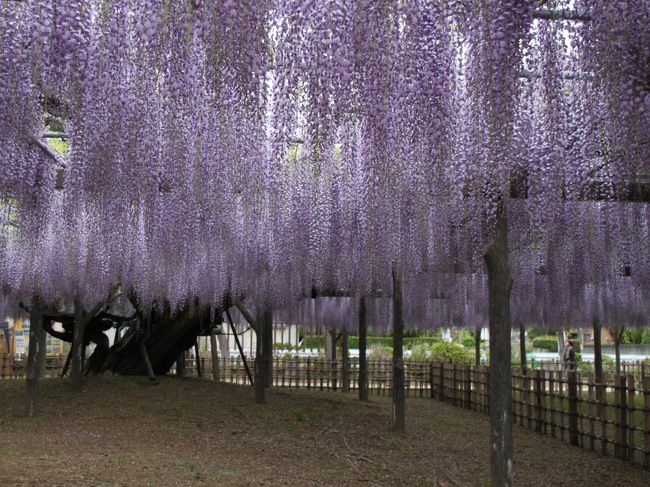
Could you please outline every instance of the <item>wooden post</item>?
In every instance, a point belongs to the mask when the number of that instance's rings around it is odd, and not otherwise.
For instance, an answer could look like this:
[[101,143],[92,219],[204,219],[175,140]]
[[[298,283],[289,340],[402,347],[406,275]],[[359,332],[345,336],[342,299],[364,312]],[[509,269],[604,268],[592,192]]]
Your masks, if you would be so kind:
[[488,275],[490,354],[489,385],[490,392],[491,454],[491,486],[512,487],[512,403],[510,299],[512,287],[512,280],[508,258],[508,229],[506,209],[503,205],[498,209],[492,241],[485,246],[483,253]]
[[29,337],[29,345],[26,372],[27,399],[26,408],[26,412],[27,416],[31,417],[38,413],[38,407],[40,396],[40,377],[44,368],[46,353],[46,334],[43,324],[43,308],[40,298],[36,295],[34,295],[29,315],[30,324]]
[[263,313],[261,322],[262,330],[262,357],[264,362],[263,366],[264,382],[265,387],[272,387],[273,383],[273,318],[271,309],[267,305]]
[[433,398],[435,397],[434,386],[434,365],[431,361],[429,364],[429,379],[430,397]]
[[[258,404],[265,404],[265,385],[263,349],[262,340],[263,342],[261,330],[257,330],[255,363],[254,370],[255,374],[254,387],[254,392],[255,402]],[[259,316],[258,317],[257,321],[259,328],[263,328],[263,318]]]
[[443,402],[445,402],[446,398],[445,390],[444,375],[444,362],[440,362],[440,366],[439,385],[438,398]]
[[644,411],[643,428],[645,432],[643,466],[646,470],[650,470],[650,377],[643,377],[643,407]]
[[[228,309],[226,309],[226,316],[232,333],[236,344],[248,378],[251,384],[253,385],[254,381],[241,344],[233,321]],[[245,316],[248,321],[251,327],[256,334],[256,344],[259,340],[259,335],[257,331],[257,325],[248,312]],[[239,310],[244,309],[243,304],[239,304],[243,307]],[[252,333],[251,335],[251,341],[252,339]]]
[[213,375],[213,381],[220,381],[219,357],[217,347],[216,329],[213,327],[210,332],[210,340],[211,352]]
[[625,327],[621,326],[620,328],[614,328],[614,333],[615,355],[615,359],[616,375],[620,375],[621,373],[620,345]]
[[70,377],[73,388],[80,389],[82,385],[83,381],[82,366],[84,358],[85,348],[86,348],[84,339],[86,322],[84,309],[80,299],[75,299],[75,316],[73,332],[72,353],[72,357],[70,369]]
[[183,350],[179,355],[176,361],[176,374],[179,378],[184,376],[185,364],[185,350]]
[[539,433],[543,433],[543,386],[544,382],[542,379],[542,371],[538,369],[534,371],[535,389],[535,431]]
[[469,364],[464,364],[464,372],[465,376],[464,385],[465,389],[464,406],[467,410],[472,408],[472,399],[471,392],[472,394],[471,381],[471,370]]
[[627,443],[628,459],[630,462],[634,462],[635,446],[635,433],[636,435],[634,417],[635,419],[635,382],[633,374],[628,374],[627,379],[627,395],[628,393],[627,404],[628,409],[627,412],[628,436]]
[[615,456],[620,459],[627,460],[627,406],[626,383],[626,377],[617,375],[615,381],[616,413],[616,423],[615,427],[616,433],[615,437],[616,441],[615,450]]
[[392,291],[393,311],[393,358],[392,362],[393,370],[392,393],[393,417],[393,431],[400,433],[405,432],[405,402],[404,379],[403,344],[403,337],[404,327],[402,307],[402,287],[401,276],[396,262],[393,262],[392,275],[393,287]]
[[199,349],[198,342],[198,338],[195,338],[194,348],[195,350],[195,356],[197,375],[200,378],[202,378],[202,370],[201,366]]
[[594,376],[593,374],[589,374],[589,383],[588,387],[589,401],[589,444],[591,451],[595,450],[595,423],[594,425],[595,411],[594,402],[596,399],[595,393]]
[[147,371],[148,378],[152,381],[156,382],[156,378],[153,369],[146,347],[144,336],[138,336],[138,345],[141,357]]
[[554,378],[555,372],[551,370],[549,373],[549,382],[550,404],[550,415],[551,433],[551,437],[556,438],[556,418],[555,397],[556,387]]
[[598,417],[601,423],[601,451],[604,457],[607,455],[607,445],[608,441],[607,436],[607,419],[606,388],[606,384],[602,383],[596,383],[597,411]]
[[526,355],[525,332],[525,326],[521,323],[519,327],[520,349],[520,363],[522,375],[526,375],[527,364]]
[[[593,322],[594,344],[594,364],[595,380],[597,384],[601,384],[604,382],[601,339],[602,327],[599,320],[596,317]],[[600,401],[603,398],[599,398]]]
[[346,328],[342,330],[341,339],[342,355],[341,359],[342,369],[341,377],[342,385],[342,392],[349,392],[350,388],[349,373],[350,369],[349,346],[349,332]]
[[359,299],[358,321],[359,335],[358,339],[359,347],[359,376],[358,385],[359,401],[368,401],[368,368],[366,350],[367,352],[367,335],[366,312],[366,304],[365,297],[361,296]]
[[578,417],[577,379],[575,370],[570,370],[567,375],[568,381],[569,420],[569,433],[570,443],[575,446],[579,446]]
[[306,371],[306,375],[307,389],[311,389],[311,357],[307,357]]
[[475,342],[474,340],[475,350],[475,367],[479,367],[481,363],[481,352],[480,348],[481,340],[481,332],[482,328],[480,327],[476,327],[474,333]]

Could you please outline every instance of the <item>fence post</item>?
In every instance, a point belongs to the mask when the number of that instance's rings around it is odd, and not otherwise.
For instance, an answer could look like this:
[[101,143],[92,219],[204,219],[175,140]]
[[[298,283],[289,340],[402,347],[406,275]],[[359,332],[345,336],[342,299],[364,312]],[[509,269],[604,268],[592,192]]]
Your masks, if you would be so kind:
[[444,362],[441,362],[440,365],[439,389],[439,399],[443,402],[445,402],[445,397],[446,397],[444,389]]
[[311,357],[307,357],[306,374],[307,389],[311,389]]
[[465,363],[464,367],[465,379],[465,409],[472,409],[472,399],[471,395],[472,391],[471,384],[471,370],[469,365]]
[[635,408],[635,385],[634,374],[628,374],[627,383],[628,398],[627,402],[628,410],[628,415],[627,422],[629,426],[628,429],[628,436],[627,445],[628,459],[630,462],[634,462],[635,448],[635,423],[634,418],[636,415],[634,414]]
[[644,415],[645,417],[643,422],[644,424],[645,441],[643,466],[646,470],[650,470],[650,377],[643,377],[643,403]]
[[616,376],[615,383],[616,411],[616,423],[615,427],[616,431],[615,440],[616,438],[615,451],[615,456],[620,459],[627,459],[627,406],[626,383],[626,376]]
[[556,438],[556,420],[555,397],[556,387],[554,378],[556,373],[551,369],[549,372],[549,382],[550,404],[550,411],[551,437]]
[[538,369],[534,370],[535,392],[535,406],[536,416],[535,427],[535,431],[541,434],[543,432],[542,409],[542,384],[541,371]]
[[577,379],[575,371],[572,370],[568,372],[568,389],[569,411],[569,433],[570,443],[575,446],[579,446],[578,417],[577,385]]
[[429,362],[429,377],[430,397],[434,399],[434,367],[433,362]]

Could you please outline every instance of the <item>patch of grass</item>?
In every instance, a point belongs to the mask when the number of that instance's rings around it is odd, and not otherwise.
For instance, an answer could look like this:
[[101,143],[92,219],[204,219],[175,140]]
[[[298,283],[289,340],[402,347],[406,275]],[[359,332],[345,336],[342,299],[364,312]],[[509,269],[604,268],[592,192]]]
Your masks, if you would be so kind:
[[318,409],[313,408],[308,405],[303,405],[294,410],[293,411],[295,419],[300,422],[308,422],[314,420],[320,420],[323,416],[323,411]]

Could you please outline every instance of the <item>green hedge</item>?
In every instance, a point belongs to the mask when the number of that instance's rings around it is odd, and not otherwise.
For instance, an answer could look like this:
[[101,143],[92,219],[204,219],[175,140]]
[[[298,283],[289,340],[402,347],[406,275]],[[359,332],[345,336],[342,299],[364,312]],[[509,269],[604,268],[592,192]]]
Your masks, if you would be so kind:
[[533,348],[545,349],[551,352],[558,352],[558,347],[557,338],[552,336],[541,336],[533,340]]
[[[442,341],[441,337],[407,337],[403,339],[404,348],[411,349],[416,345],[425,344],[429,346]],[[380,345],[386,347],[392,347],[393,343],[393,340],[391,336],[367,336],[367,349],[370,349],[374,345]],[[318,348],[320,342],[320,348],[324,347],[325,340],[324,336],[312,335],[307,335],[305,338],[305,348]],[[358,349],[359,347],[358,336],[349,336],[348,345],[350,349]]]

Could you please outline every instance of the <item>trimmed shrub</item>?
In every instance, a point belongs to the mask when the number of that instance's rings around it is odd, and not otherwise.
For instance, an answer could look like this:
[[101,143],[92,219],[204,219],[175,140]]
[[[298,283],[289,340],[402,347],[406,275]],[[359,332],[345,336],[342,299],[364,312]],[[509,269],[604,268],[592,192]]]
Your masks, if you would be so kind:
[[552,336],[541,336],[533,340],[533,348],[544,349],[548,350],[550,352],[558,352],[558,347],[557,338]]
[[431,346],[431,359],[434,361],[469,362],[473,361],[473,353],[460,345],[452,342],[446,342],[442,342],[436,343]]

